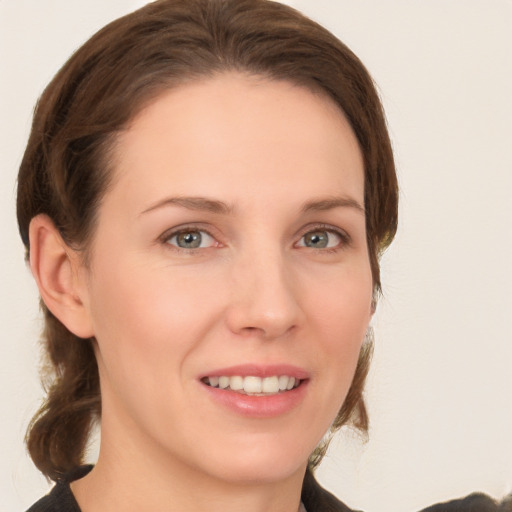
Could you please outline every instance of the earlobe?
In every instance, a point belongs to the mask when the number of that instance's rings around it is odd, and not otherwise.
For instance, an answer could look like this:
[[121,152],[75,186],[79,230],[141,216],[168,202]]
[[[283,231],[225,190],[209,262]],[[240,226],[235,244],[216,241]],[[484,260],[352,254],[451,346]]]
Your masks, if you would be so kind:
[[369,329],[373,329],[376,310],[377,308],[377,300],[374,296],[371,301],[370,308],[370,312],[368,326]]
[[30,243],[30,267],[37,284],[42,299],[50,311],[75,335],[82,338],[88,338],[94,335],[89,313],[84,303],[85,286],[80,281],[80,259],[78,254],[65,243],[56,227],[48,216],[41,214],[31,220],[29,231]]

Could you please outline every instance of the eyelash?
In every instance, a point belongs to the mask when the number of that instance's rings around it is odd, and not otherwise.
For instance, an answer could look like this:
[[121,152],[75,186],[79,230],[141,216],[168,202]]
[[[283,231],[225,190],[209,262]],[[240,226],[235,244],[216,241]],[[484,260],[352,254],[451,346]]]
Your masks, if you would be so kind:
[[352,240],[350,236],[345,231],[330,225],[324,224],[317,224],[309,227],[301,233],[300,240],[301,240],[309,233],[318,232],[322,232],[323,231],[338,236],[340,239],[340,243],[334,247],[318,248],[309,248],[316,252],[321,253],[335,253],[340,251],[351,245]]
[[165,232],[160,238],[161,242],[172,250],[178,252],[187,254],[191,254],[195,253],[200,249],[206,249],[210,247],[202,248],[185,248],[172,244],[170,244],[170,240],[177,237],[181,234],[192,233],[197,232],[204,233],[213,239],[218,244],[216,237],[207,229],[201,226],[185,226],[180,228]]
[[[341,241],[336,247],[315,248],[304,246],[298,246],[320,253],[335,253],[351,245],[352,239],[345,231],[327,224],[319,224],[310,226],[301,233],[299,240],[301,240],[309,233],[314,233],[315,231],[324,232],[338,236]],[[196,253],[201,249],[207,249],[211,247],[185,248],[170,244],[170,240],[182,234],[197,232],[204,233],[213,239],[218,244],[217,247],[223,247],[217,240],[215,236],[207,229],[201,226],[186,226],[166,232],[158,239],[165,245],[172,248],[171,250],[183,253],[190,254]],[[297,241],[294,246],[298,243]]]

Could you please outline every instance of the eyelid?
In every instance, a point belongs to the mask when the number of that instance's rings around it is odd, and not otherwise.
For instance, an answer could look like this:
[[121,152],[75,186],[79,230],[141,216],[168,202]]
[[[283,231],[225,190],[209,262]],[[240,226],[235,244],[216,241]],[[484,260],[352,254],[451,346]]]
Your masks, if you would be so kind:
[[[344,230],[336,226],[331,225],[323,223],[318,224],[312,224],[305,227],[300,230],[299,235],[299,242],[307,234],[311,232],[318,231],[326,231],[334,234],[340,237],[342,241],[340,245],[335,247],[327,248],[317,248],[319,249],[309,248],[318,251],[326,252],[331,251],[335,251],[351,245],[352,239],[350,235]],[[305,247],[304,245],[299,247]]]
[[[223,245],[219,242],[217,237],[211,232],[213,231],[202,224],[188,224],[186,225],[177,226],[167,230],[161,235],[158,237],[158,241],[175,251],[181,251],[189,253],[207,249],[211,247],[217,246],[219,247]],[[208,247],[194,248],[185,248],[170,244],[169,240],[177,236],[182,233],[191,232],[195,231],[205,233],[214,240],[216,244]]]
[[[197,248],[191,248],[189,249],[176,246],[168,243],[171,238],[185,232],[194,231],[204,232],[216,242],[216,247],[221,247],[224,245],[218,240],[218,236],[214,235],[210,227],[201,223],[199,224],[187,224],[170,228],[158,237],[158,241],[176,251],[181,251],[189,253],[196,252],[201,249],[204,250],[211,247]],[[323,230],[328,232],[333,233],[341,238],[341,242],[338,246],[329,248],[318,248],[320,249],[309,248],[321,252],[336,251],[351,245],[352,241],[351,237],[344,229],[330,224],[321,223],[310,224],[301,229],[298,233],[298,240],[293,246],[297,246],[298,242],[307,234],[311,232]],[[307,248],[304,246],[298,246]]]

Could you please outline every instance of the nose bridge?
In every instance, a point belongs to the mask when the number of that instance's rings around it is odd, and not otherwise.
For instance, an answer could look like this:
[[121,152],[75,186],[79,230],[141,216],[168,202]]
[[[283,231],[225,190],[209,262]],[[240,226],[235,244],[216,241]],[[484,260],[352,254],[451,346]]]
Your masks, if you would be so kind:
[[236,332],[252,332],[256,331],[266,338],[276,338],[288,332],[298,323],[300,315],[300,306],[298,300],[296,284],[293,279],[292,273],[282,249],[277,245],[264,245],[247,251],[240,255],[233,267],[232,297],[228,317],[231,329]]

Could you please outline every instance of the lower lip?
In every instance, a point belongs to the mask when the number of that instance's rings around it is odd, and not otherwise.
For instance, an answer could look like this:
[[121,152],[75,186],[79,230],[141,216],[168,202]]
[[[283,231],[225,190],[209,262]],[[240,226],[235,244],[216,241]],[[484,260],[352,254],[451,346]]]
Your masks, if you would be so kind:
[[292,390],[272,395],[260,396],[242,394],[237,392],[208,386],[207,384],[201,383],[203,387],[213,400],[240,415],[255,418],[271,418],[286,414],[299,405],[305,397],[308,381],[305,380],[297,387]]

